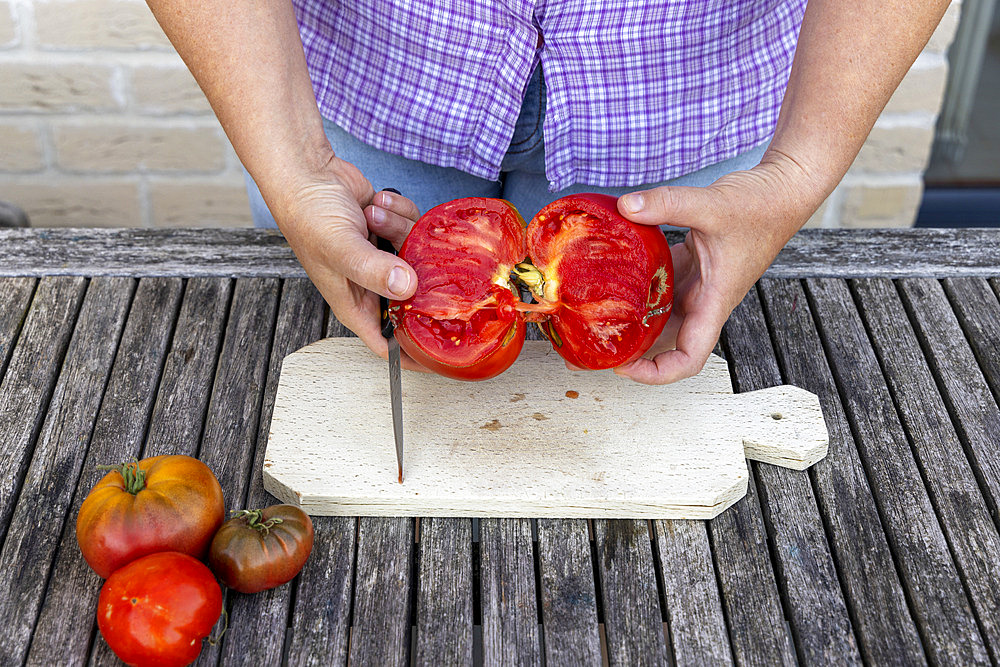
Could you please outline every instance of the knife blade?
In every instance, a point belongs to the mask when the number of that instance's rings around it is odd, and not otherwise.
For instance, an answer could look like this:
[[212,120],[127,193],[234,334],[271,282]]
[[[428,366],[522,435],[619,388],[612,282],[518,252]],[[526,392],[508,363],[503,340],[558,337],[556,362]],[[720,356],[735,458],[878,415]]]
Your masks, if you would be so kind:
[[[401,368],[399,343],[394,334],[394,325],[389,315],[389,302],[387,298],[380,295],[380,314],[382,335],[387,340],[389,369],[390,395],[394,437],[398,470],[398,483],[403,483],[403,440],[401,390]],[[377,248],[382,251],[397,254],[394,248],[388,240],[378,237],[377,242]],[[389,188],[385,190],[399,194],[396,190]]]

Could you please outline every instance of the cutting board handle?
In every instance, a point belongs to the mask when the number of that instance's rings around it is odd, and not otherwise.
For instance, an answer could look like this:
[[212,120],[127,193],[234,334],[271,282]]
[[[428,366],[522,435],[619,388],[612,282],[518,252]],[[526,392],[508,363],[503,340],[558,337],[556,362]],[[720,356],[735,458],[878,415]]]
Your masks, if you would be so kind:
[[818,396],[801,388],[790,385],[783,385],[765,389],[719,397],[726,405],[728,419],[740,420],[746,458],[797,470],[808,468],[826,455],[829,442],[829,438]]

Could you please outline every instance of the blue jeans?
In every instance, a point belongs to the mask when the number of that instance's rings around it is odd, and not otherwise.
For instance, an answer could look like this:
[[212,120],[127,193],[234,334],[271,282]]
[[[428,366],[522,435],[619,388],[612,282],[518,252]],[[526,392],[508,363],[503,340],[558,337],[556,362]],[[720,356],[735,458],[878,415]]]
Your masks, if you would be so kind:
[[[734,157],[667,181],[631,187],[600,187],[578,183],[556,192],[549,192],[544,170],[544,146],[542,126],[545,110],[545,89],[540,67],[536,69],[529,82],[511,143],[501,166],[501,178],[497,181],[486,180],[455,169],[432,165],[387,153],[362,143],[327,119],[323,121],[324,130],[336,155],[357,167],[371,182],[375,191],[392,187],[413,201],[422,213],[439,204],[458,198],[471,196],[501,198],[511,202],[527,221],[545,205],[565,195],[584,192],[601,192],[617,197],[630,192],[665,185],[704,186],[733,171],[748,169],[758,164],[767,146],[766,142]],[[254,226],[273,228],[277,226],[256,185],[244,169]]]

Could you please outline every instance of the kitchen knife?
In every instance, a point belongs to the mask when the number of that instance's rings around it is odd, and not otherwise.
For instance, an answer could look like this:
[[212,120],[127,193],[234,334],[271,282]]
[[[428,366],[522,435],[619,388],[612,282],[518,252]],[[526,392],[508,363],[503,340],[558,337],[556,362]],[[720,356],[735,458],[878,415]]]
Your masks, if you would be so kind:
[[[387,340],[388,348],[389,373],[391,406],[398,472],[398,483],[403,483],[403,443],[401,389],[401,374],[400,351],[398,340],[394,337],[394,326],[389,316],[389,303],[387,298],[380,295],[380,311],[382,335]],[[394,247],[388,240],[378,237],[377,244],[378,249],[385,252],[396,254]],[[399,192],[389,187],[385,190],[399,194]]]

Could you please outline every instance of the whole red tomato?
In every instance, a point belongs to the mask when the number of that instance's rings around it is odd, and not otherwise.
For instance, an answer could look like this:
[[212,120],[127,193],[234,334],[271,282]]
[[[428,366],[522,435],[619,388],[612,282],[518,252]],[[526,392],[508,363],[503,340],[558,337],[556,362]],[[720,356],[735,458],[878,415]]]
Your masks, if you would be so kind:
[[260,510],[242,510],[220,528],[211,543],[209,562],[212,570],[227,587],[245,593],[255,593],[281,585],[291,580],[303,567],[312,549],[314,534],[311,518],[294,505],[276,505]]
[[222,592],[212,573],[204,564],[188,555],[177,552],[161,552],[140,558],[115,571],[103,585],[98,602],[97,619],[100,632],[111,649],[127,664],[140,667],[170,667],[191,664],[200,653],[203,638],[209,635],[222,610]]
[[[634,360],[648,350],[662,331],[672,308],[673,270],[669,247],[659,228],[632,223],[618,214],[615,198],[597,193],[565,196],[542,209],[528,226],[510,204],[498,199],[464,198],[434,207],[415,224],[399,252],[417,271],[418,290],[409,300],[391,303],[390,312],[401,347],[418,362],[443,375],[460,379],[484,379],[499,374],[514,362],[524,342],[524,322],[536,322],[561,356],[575,366],[590,369],[613,368]],[[527,287],[535,302],[522,303],[518,286]]]
[[223,495],[218,481],[208,466],[194,458],[182,455],[168,455],[148,458],[137,462],[124,464],[112,470],[94,486],[80,507],[76,527],[77,540],[84,558],[97,574],[104,578],[127,563],[147,554],[165,551],[178,551],[203,559],[214,534],[225,518]]

